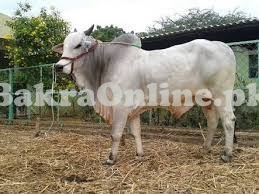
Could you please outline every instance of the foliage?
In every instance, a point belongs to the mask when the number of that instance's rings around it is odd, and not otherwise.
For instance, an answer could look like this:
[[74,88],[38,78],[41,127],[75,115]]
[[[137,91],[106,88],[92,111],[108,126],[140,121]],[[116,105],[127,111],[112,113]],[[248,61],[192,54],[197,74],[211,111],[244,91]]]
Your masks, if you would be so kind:
[[139,32],[135,34],[139,37],[143,37],[148,36],[148,33],[146,32]]
[[13,32],[13,40],[10,46],[7,46],[12,65],[13,64],[16,66],[22,67],[31,66],[39,64],[53,63],[58,59],[56,54],[52,52],[52,47],[57,44],[63,41],[68,32],[68,23],[63,20],[55,9],[51,9],[51,13],[48,13],[46,9],[41,9],[39,16],[27,16],[26,14],[31,10],[31,6],[28,4],[19,4],[19,7],[11,21],[7,23],[11,28]]
[[157,33],[169,32],[194,28],[212,25],[221,24],[231,23],[239,21],[244,19],[248,19],[249,18],[246,13],[243,12],[236,9],[229,13],[225,15],[221,15],[212,9],[205,9],[193,8],[188,10],[189,11],[184,14],[180,15],[181,14],[177,14],[175,18],[167,17],[169,16],[159,19],[161,20],[156,21],[154,25],[148,29],[148,30],[150,34]]
[[125,33],[123,29],[116,26],[111,25],[109,26],[102,27],[98,25],[97,24],[97,29],[93,31],[92,36],[95,38],[104,42],[108,42],[113,40],[116,37],[124,33]]
[[[239,129],[254,129],[258,128],[259,124],[259,116],[258,118],[259,112],[259,104],[256,106],[249,106],[247,105],[248,101],[248,99],[253,98],[249,92],[248,88],[246,88],[247,85],[251,83],[251,79],[245,78],[246,77],[242,76],[242,73],[236,73],[236,77],[235,88],[244,90],[245,95],[245,99],[246,99],[242,105],[240,106],[236,106],[234,107],[235,111],[234,113],[236,117],[236,127]],[[236,98],[238,97],[234,96],[234,100],[236,100]]]
[[[53,8],[49,11],[43,8],[41,10],[38,16],[31,16],[30,12],[31,10],[31,5],[27,3],[23,4],[19,3],[14,17],[6,24],[12,29],[12,33],[10,40],[10,44],[6,46],[6,48],[10,61],[10,65],[17,67],[26,67],[39,65],[53,63],[57,61],[59,57],[57,54],[52,51],[52,47],[57,44],[63,41],[65,37],[68,33],[69,27],[68,23],[61,18],[59,12]],[[39,74],[35,74],[36,69],[29,69],[17,76],[25,83],[34,81],[31,78],[36,78],[35,82],[39,81]],[[51,70],[43,73],[44,77],[46,80],[52,80]]]

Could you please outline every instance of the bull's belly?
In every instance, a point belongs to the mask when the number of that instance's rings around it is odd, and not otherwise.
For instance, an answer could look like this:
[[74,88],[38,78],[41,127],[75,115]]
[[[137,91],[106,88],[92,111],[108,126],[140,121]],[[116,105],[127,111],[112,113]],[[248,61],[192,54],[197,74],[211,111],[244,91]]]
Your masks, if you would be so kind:
[[[212,100],[213,101],[214,100],[213,96],[211,96],[206,93],[197,93],[196,94],[197,90],[194,90],[194,92],[190,91],[189,95],[186,93],[182,95],[179,93],[181,96],[177,97],[174,96],[169,93],[168,100],[165,98],[162,100],[161,96],[157,98],[156,102],[158,105],[153,106],[149,104],[150,101],[154,101],[149,99],[150,95],[146,96],[145,100],[144,101],[145,106],[140,106],[136,105],[135,107],[131,107],[129,117],[130,119],[135,117],[143,113],[144,112],[149,110],[153,108],[160,108],[165,109],[169,111],[173,117],[178,118],[179,118],[185,113],[191,109],[196,103],[196,97],[201,98],[205,102]],[[135,101],[135,103],[140,104],[142,104],[138,101]],[[157,94],[158,97],[161,94]],[[184,95],[187,94],[186,96]]]
[[194,106],[186,106],[182,105],[180,106],[146,106],[138,107],[130,112],[129,117],[129,119],[132,119],[147,111],[152,109],[153,108],[162,108],[169,111],[173,117],[178,118],[179,118],[185,113],[193,107]]

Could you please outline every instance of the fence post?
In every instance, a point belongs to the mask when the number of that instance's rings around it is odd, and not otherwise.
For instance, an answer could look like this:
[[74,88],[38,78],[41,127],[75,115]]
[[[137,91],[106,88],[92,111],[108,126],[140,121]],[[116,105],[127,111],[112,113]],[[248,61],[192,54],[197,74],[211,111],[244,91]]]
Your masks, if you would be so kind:
[[60,118],[59,120],[60,116],[60,107],[59,102],[60,104],[60,97],[58,92],[58,99],[57,97],[58,102],[57,109],[57,122],[60,122]]
[[152,125],[152,109],[150,109],[149,112],[149,125]]
[[[258,91],[259,89],[259,42],[257,42],[257,60],[258,62],[257,63],[258,67],[257,74],[256,87]],[[259,127],[259,119],[258,112],[254,113],[257,114],[256,123],[257,127]]]
[[[42,70],[43,70],[41,65],[40,70],[40,83],[42,83],[42,77],[43,73]],[[39,107],[39,113],[41,119],[42,117],[42,110],[40,105]],[[39,97],[40,99],[40,96]],[[40,100],[41,102],[41,99]]]
[[[30,120],[31,120],[31,106],[27,106],[27,119]],[[30,91],[30,88],[28,82],[26,85],[26,89]]]
[[[13,100],[10,105],[8,107],[8,120],[11,121],[14,119],[14,115],[13,110],[14,106],[13,105]],[[13,88],[13,69],[10,68],[9,71],[9,83],[11,87],[10,93],[13,97],[13,91],[14,93]]]
[[257,42],[257,62],[258,60],[257,64],[258,66],[257,75],[256,86],[258,87],[256,87],[259,91],[259,42]]

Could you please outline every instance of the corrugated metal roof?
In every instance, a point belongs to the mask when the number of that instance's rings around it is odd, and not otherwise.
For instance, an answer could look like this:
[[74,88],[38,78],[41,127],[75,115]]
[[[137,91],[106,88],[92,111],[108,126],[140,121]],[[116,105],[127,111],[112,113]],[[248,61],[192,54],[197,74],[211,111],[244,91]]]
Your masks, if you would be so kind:
[[250,18],[252,19],[245,20],[241,20],[233,23],[221,24],[212,25],[200,27],[198,27],[187,29],[180,30],[169,32],[155,34],[141,37],[142,40],[152,39],[154,38],[158,38],[171,35],[185,33],[189,32],[193,32],[201,30],[218,29],[216,28],[232,27],[241,25],[246,24],[248,24],[259,23],[259,19],[257,18]]

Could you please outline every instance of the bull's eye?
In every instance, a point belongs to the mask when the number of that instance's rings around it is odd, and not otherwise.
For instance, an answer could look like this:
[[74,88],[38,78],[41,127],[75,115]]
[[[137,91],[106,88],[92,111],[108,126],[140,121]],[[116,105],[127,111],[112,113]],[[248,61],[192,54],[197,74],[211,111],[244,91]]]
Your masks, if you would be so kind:
[[74,48],[77,49],[81,47],[83,45],[79,44]]

